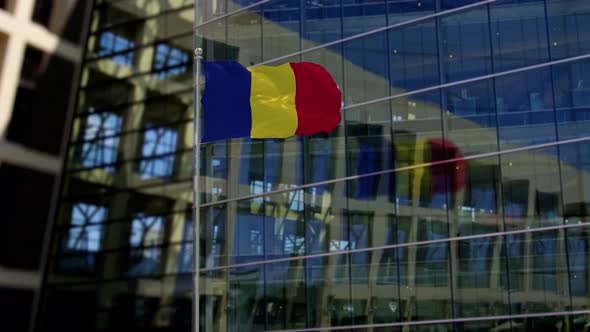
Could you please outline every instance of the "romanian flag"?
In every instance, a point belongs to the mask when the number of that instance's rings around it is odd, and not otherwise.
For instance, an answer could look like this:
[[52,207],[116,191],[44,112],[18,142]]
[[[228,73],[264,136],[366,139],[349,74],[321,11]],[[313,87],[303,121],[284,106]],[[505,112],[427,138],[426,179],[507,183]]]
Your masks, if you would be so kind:
[[248,137],[253,138],[284,138],[296,135],[311,135],[322,132],[330,132],[341,122],[341,93],[330,74],[320,65],[305,62],[284,64],[279,66],[261,66],[246,68],[234,61],[219,61],[215,62],[203,61],[203,68],[205,79],[205,89],[201,100],[204,119],[202,142]]

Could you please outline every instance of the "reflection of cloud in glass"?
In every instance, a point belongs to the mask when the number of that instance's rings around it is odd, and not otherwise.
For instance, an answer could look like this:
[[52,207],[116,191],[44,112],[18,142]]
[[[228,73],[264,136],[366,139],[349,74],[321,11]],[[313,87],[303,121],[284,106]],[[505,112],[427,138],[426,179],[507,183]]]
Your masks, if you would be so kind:
[[131,49],[135,46],[134,42],[121,36],[108,31],[107,31],[100,34],[98,53],[98,56],[105,56],[110,54],[117,53],[109,58],[112,60],[112,61],[120,65],[127,66],[131,66],[133,63],[133,57],[134,53],[131,51],[123,53],[120,52]]
[[[114,137],[121,129],[122,120],[121,116],[111,113],[95,113],[88,116],[86,122],[86,127],[84,131],[84,142],[82,146],[82,150],[80,158],[83,166],[88,167],[94,167],[106,164],[111,164],[115,162],[117,158],[117,152],[119,137]],[[111,172],[113,171],[113,166],[105,166],[104,169]]]
[[157,177],[164,177],[171,176],[173,172],[175,157],[174,153],[176,149],[177,137],[177,133],[175,130],[168,128],[156,128],[152,127],[147,129],[144,134],[144,140],[142,152],[142,158],[145,158],[140,163],[140,170],[142,178],[145,179]]
[[131,247],[138,247],[138,249],[131,251],[132,260],[133,264],[126,273],[129,275],[146,275],[158,273],[159,269],[159,262],[161,254],[161,245],[163,237],[164,226],[164,218],[160,216],[147,216],[143,214],[139,214],[132,220],[131,227],[131,234],[129,242]]
[[78,203],[73,206],[72,211],[71,223],[72,227],[68,233],[68,238],[65,245],[67,249],[92,252],[97,252],[100,248],[100,243],[102,232],[102,223],[106,217],[107,209],[100,206],[82,203]]
[[189,60],[188,54],[180,50],[165,44],[159,44],[156,48],[154,56],[153,69],[159,71],[153,74],[155,78],[165,78],[171,76],[181,75],[187,71],[187,64]]

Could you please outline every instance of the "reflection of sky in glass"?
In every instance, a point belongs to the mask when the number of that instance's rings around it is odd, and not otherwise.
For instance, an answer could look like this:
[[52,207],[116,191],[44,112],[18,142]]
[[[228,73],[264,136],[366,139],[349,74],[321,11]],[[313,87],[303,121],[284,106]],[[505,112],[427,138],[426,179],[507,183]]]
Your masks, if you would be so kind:
[[[119,137],[109,137],[117,134],[120,130],[122,122],[121,116],[110,113],[101,113],[97,114],[90,114],[87,118],[86,127],[84,133],[84,140],[87,141],[82,146],[82,152],[81,157],[82,165],[86,167],[93,167],[101,165],[115,163],[117,156],[117,152]],[[113,167],[108,166],[103,168],[109,171],[113,171]]]
[[159,269],[159,264],[161,252],[161,245],[163,237],[163,230],[164,218],[160,216],[147,216],[143,214],[139,214],[132,220],[131,227],[131,233],[129,241],[131,247],[143,247],[130,252],[133,259],[133,264],[126,273],[130,276],[149,275],[158,273]]
[[305,240],[304,237],[291,234],[290,235],[286,235],[284,239],[284,248],[283,248],[285,253],[304,253],[304,244]]
[[72,212],[71,223],[72,227],[69,231],[68,238],[66,245],[67,249],[95,252],[99,250],[100,248],[101,233],[102,227],[101,223],[105,220],[107,211],[106,208],[95,205],[81,203],[73,205]]
[[[266,191],[271,191],[272,189],[272,183],[266,183],[266,187],[263,181],[257,180],[252,180],[250,184],[250,192],[253,194],[261,194]],[[266,195],[266,198],[262,197],[256,197],[251,200],[255,203],[259,203],[259,204],[263,202],[263,200],[270,201],[270,197]]]
[[144,134],[144,142],[142,152],[142,158],[151,158],[140,162],[140,167],[141,175],[143,179],[158,177],[172,176],[175,157],[174,155],[167,155],[160,157],[154,158],[155,156],[174,153],[176,149],[177,137],[177,132],[168,128],[148,128]]
[[140,213],[132,222],[132,228],[130,240],[130,246],[147,246],[160,244],[163,233],[163,217],[159,216],[146,216]]
[[[107,31],[100,34],[99,46],[98,55],[103,56],[124,51],[133,48],[136,44],[130,40],[123,37],[115,34]],[[121,54],[117,54],[110,57],[111,60],[119,65],[130,66],[133,64],[133,53],[132,51]]]
[[[159,78],[165,78],[170,76],[181,75],[187,71],[188,55],[180,50],[169,46],[165,44],[159,44],[156,48],[154,57],[153,70],[163,70],[158,72],[154,73],[154,77]],[[170,68],[166,70],[161,69]]]
[[[303,211],[304,207],[304,193],[302,189],[298,189],[300,190],[291,191],[288,193],[289,205],[289,209],[296,211]],[[293,185],[292,185],[291,187],[297,187]]]
[[[192,267],[193,265],[192,261],[193,253],[193,243],[188,241],[193,241],[193,225],[192,220],[186,220],[184,223],[183,234],[182,241],[183,241],[178,258],[178,272],[185,272],[187,273],[192,271]],[[215,254],[213,251],[210,255]],[[217,230],[217,227],[214,228]]]

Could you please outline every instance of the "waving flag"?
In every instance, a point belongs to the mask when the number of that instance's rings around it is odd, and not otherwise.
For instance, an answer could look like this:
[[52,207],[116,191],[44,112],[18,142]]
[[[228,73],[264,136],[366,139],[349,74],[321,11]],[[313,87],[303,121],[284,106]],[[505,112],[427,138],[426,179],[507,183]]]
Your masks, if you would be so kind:
[[341,122],[341,93],[330,74],[320,65],[305,62],[284,64],[279,66],[261,66],[246,68],[234,61],[221,61],[215,62],[203,61],[203,69],[205,77],[205,87],[201,101],[204,118],[202,142],[207,142],[226,139],[247,137],[256,138],[284,138],[296,135],[311,135],[322,132],[330,132]]

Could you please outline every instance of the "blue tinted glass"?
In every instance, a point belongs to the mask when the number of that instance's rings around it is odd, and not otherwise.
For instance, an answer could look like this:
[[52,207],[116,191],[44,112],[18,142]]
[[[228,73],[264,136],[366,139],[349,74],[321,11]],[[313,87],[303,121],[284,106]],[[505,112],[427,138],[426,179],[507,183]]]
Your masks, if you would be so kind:
[[302,22],[302,39],[304,49],[314,45],[321,44],[340,39],[342,38],[342,29],[341,0],[334,0],[314,1],[306,0],[304,3],[304,19]]
[[440,3],[440,8],[441,10],[445,10],[457,8],[477,3],[483,1],[481,0],[441,0]]
[[154,56],[153,69],[157,71],[154,75],[154,77],[161,78],[183,74],[187,71],[187,64],[189,60],[188,54],[178,49],[169,46],[165,44],[159,44],[156,48]]
[[[501,227],[502,220],[501,213],[501,207],[498,206],[501,199],[500,191],[497,184],[501,179],[499,161],[499,157],[495,156],[494,157],[480,158],[473,162],[469,161],[464,164],[465,171],[463,189],[449,192],[449,201],[457,203],[452,205],[451,211],[449,218],[453,223],[458,223],[459,227],[457,235],[463,236],[468,235],[485,233],[498,231]],[[469,139],[475,140],[475,135]],[[479,133],[479,135],[492,136]],[[464,146],[468,146],[466,142]]]
[[[262,6],[255,7],[232,15],[227,18],[227,43],[235,48],[237,60],[241,63],[246,66],[252,65],[261,62],[262,56],[262,19],[261,12]],[[217,27],[212,28],[216,29]]]
[[[417,319],[423,320],[432,319],[442,319],[451,317],[452,314],[450,310],[451,302],[450,272],[449,268],[448,243],[443,242],[433,244],[421,245],[411,248],[417,252],[409,255],[409,260],[400,262],[403,264],[415,264],[415,270],[413,273],[408,270],[407,278],[415,281],[415,286],[406,288],[416,299],[413,303],[409,304]],[[420,220],[418,227],[418,241],[440,239],[448,236],[447,223],[433,220]],[[435,291],[442,295],[439,299],[428,295],[429,293]],[[410,319],[405,312],[403,319]],[[412,263],[413,255],[416,263]]]
[[402,93],[408,90],[414,90],[439,84],[439,71],[435,21],[428,22],[392,30],[389,33],[389,54],[390,60],[392,94]]
[[300,50],[300,6],[301,4],[299,0],[277,0],[264,4],[262,7],[263,18],[262,29],[263,38],[262,43],[263,60],[268,60],[298,51]]
[[549,40],[552,59],[558,59],[590,53],[590,3],[587,1],[570,1],[547,1],[547,16],[549,27]]
[[209,267],[223,265],[227,264],[228,254],[224,246],[225,246],[227,237],[226,231],[228,228],[226,221],[226,206],[222,205],[204,209],[201,213],[202,217],[201,220],[206,221],[201,223],[201,229],[204,239],[202,243],[204,247],[203,251],[205,258],[201,263],[202,267],[205,266]]
[[131,232],[129,240],[129,246],[139,248],[130,252],[131,256],[130,266],[126,272],[126,275],[130,276],[151,275],[159,273],[160,269],[161,244],[163,239],[164,231],[164,218],[160,216],[148,216],[143,214],[139,214],[131,221]]
[[555,99],[556,106],[559,136],[562,139],[584,136],[589,132],[588,125],[590,118],[590,61],[585,60],[577,62],[557,65],[552,67]]
[[[347,140],[348,175],[355,175],[372,173],[394,168],[394,148],[390,136],[390,122],[391,112],[388,102],[375,104],[368,107],[351,109],[347,111],[347,117],[346,126],[348,139]],[[375,200],[378,196],[385,197],[392,197],[394,190],[393,174],[384,174],[365,177],[348,182],[346,188],[349,197],[368,201]]]
[[[454,290],[454,298],[457,305],[455,315],[459,317],[476,317],[496,315],[509,314],[509,301],[508,290],[496,286],[497,280],[504,275],[506,270],[505,261],[499,254],[498,250],[501,238],[497,237],[483,237],[469,240],[459,241],[457,244],[458,257],[456,266],[457,270],[452,273],[458,273],[457,277],[458,281]],[[487,297],[478,297],[474,304],[474,293],[485,293]]]
[[175,130],[161,127],[157,128],[152,127],[147,129],[144,134],[144,139],[142,151],[142,156],[143,158],[140,163],[140,172],[143,179],[146,179],[156,177],[165,177],[173,175],[175,157],[174,152],[176,151],[177,137],[177,133]]
[[376,29],[386,25],[386,5],[385,0],[367,0],[363,1],[347,0],[343,0],[342,8],[343,18],[343,32],[345,37]]
[[444,96],[445,108],[447,119],[446,123],[449,140],[458,147],[462,155],[464,156],[497,151],[496,128],[496,110],[494,98],[494,89],[492,80],[485,80],[472,83],[449,87],[444,89]]
[[93,271],[96,266],[96,253],[102,249],[103,230],[104,226],[102,223],[107,217],[107,209],[102,206],[84,203],[77,203],[72,206],[70,224],[68,231],[63,243],[63,249],[69,256],[61,257],[59,261],[59,268],[70,273],[87,273]]
[[513,144],[526,145],[556,140],[555,117],[553,106],[553,96],[550,83],[550,69],[540,69],[496,78],[496,101],[498,112],[500,147],[505,148]]
[[[538,232],[529,237],[517,236],[505,237],[506,245],[510,248],[517,248],[517,250],[507,249],[508,263],[508,274],[510,286],[511,302],[511,313],[528,313],[564,310],[569,304],[569,285],[567,274],[567,269],[563,268],[565,261],[560,260],[565,257],[565,245],[563,235],[559,235],[558,231],[549,231],[545,232]],[[562,301],[563,297],[568,300]]]
[[227,331],[264,331],[266,322],[266,313],[269,309],[266,305],[265,292],[265,280],[264,265],[250,266],[252,267],[236,268],[229,270],[227,297],[227,303],[225,311],[225,315],[227,315]]
[[110,172],[114,171],[114,167],[107,165],[114,163],[117,158],[118,145],[119,141],[119,137],[114,135],[118,134],[121,129],[122,119],[120,115],[106,112],[107,113],[97,113],[88,115],[86,119],[86,127],[84,131],[84,142],[81,148],[80,159],[83,166],[88,167],[93,167],[105,165],[104,169]]
[[535,1],[527,0],[518,0],[514,1],[502,2],[493,3],[490,7],[491,31],[491,36],[494,59],[494,70],[497,72],[536,64],[548,60],[549,56],[547,40],[547,31],[544,2],[539,0]]
[[590,179],[590,143],[586,142],[580,142],[580,143],[560,145],[559,149],[561,160],[561,165],[563,189],[563,196],[565,220],[566,223],[571,223],[586,222],[590,216],[590,192],[586,190],[588,182]]
[[99,250],[101,245],[102,227],[101,223],[106,219],[107,210],[103,207],[95,205],[82,203],[74,204],[72,209],[71,224],[73,227],[69,231],[68,239],[66,243],[66,248],[72,250],[88,251],[95,252]]
[[436,0],[387,0],[388,22],[389,25],[399,23],[434,13],[436,7],[435,4]]
[[458,14],[442,17],[440,21],[441,41],[441,55],[445,82],[455,81],[485,75],[491,73],[491,61],[488,18],[487,6]]
[[588,262],[588,253],[590,249],[588,243],[588,228],[582,228],[580,229],[574,229],[567,232],[567,248],[569,256],[568,256],[571,294],[575,309],[587,309],[588,307],[587,303],[584,299],[588,298],[588,293],[589,289],[587,279],[589,274],[587,260]]
[[344,95],[345,104],[350,105],[365,101],[383,97],[389,95],[389,91],[387,45],[386,34],[382,32],[346,42],[344,45],[345,62],[344,67],[346,81]]
[[304,270],[304,265],[299,262],[284,262],[284,263],[265,264],[265,306],[266,326],[265,330],[278,330],[302,328],[306,328],[307,316],[307,309],[306,311],[307,297]]
[[[193,270],[193,259],[192,261],[193,253],[193,246],[192,241],[194,237],[194,229],[192,220],[185,220],[182,230],[182,239],[183,243],[181,244],[180,251],[178,254],[177,269],[178,273],[191,273]],[[202,259],[200,263],[204,263]]]
[[134,47],[135,43],[132,41],[123,37],[107,31],[100,34],[99,46],[97,53],[100,56],[105,56],[114,53],[118,53],[110,57],[111,60],[119,65],[130,66],[133,64],[133,52],[123,52]]
[[501,160],[501,168],[503,180],[502,185],[502,195],[505,227],[509,230],[558,225],[563,224],[561,197],[561,187],[557,157],[557,149],[554,147],[540,149],[528,150],[524,152],[503,154]]

